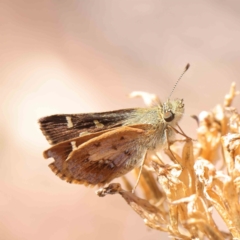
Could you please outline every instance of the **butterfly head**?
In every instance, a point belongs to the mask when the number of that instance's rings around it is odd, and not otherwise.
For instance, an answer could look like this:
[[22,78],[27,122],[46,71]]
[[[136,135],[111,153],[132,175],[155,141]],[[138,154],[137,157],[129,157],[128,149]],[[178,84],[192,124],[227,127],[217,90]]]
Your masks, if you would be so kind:
[[175,84],[171,92],[167,101],[163,105],[163,110],[162,114],[164,121],[168,123],[172,123],[173,121],[177,122],[182,116],[184,111],[184,108],[183,99],[168,100],[171,98],[171,97],[178,83],[181,79],[190,66],[190,64],[187,64],[183,72]]
[[181,117],[184,111],[184,106],[183,99],[176,99],[174,100],[168,100],[167,102],[163,103],[163,118],[165,122],[169,123],[173,121],[177,116],[178,120],[180,116]]

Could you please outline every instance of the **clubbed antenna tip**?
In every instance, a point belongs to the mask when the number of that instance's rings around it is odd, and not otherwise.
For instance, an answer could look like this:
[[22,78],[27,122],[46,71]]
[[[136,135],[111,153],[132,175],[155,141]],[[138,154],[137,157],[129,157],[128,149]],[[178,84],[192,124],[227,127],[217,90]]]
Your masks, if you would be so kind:
[[181,79],[187,70],[189,69],[190,65],[189,63],[188,63],[185,68],[183,72],[175,84],[170,94],[168,99],[170,99],[170,98],[178,83]]
[[185,68],[185,71],[183,72],[185,72],[189,69],[190,65],[189,63],[188,63]]

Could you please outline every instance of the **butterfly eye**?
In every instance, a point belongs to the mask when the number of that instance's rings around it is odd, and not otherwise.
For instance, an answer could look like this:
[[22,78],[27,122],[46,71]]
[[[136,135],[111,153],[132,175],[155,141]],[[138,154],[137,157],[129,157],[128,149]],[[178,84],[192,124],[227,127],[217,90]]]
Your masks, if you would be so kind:
[[174,118],[175,115],[174,114],[171,110],[164,112],[164,116],[163,116],[165,121],[167,122],[171,122]]

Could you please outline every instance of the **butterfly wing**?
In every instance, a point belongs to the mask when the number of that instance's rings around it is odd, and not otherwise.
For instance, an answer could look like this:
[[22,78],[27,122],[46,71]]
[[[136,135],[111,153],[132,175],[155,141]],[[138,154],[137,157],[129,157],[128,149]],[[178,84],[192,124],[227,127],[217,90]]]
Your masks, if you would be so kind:
[[55,144],[74,138],[76,138],[87,133],[91,133],[101,131],[115,127],[122,126],[123,122],[131,116],[135,111],[135,109],[125,109],[121,110],[106,112],[99,113],[77,114],[65,114],[48,116],[40,119],[39,121],[40,127],[43,133],[50,144]]
[[61,178],[69,182],[90,185],[100,185],[109,182],[113,179],[122,175],[128,172],[141,163],[141,160],[144,156],[147,150],[143,144],[137,144],[141,142],[147,131],[147,127],[143,125],[142,126],[138,125],[137,127],[129,127],[125,126],[109,131],[102,133],[96,133],[73,139],[56,145],[44,152],[45,158],[53,157],[55,161],[48,166]]

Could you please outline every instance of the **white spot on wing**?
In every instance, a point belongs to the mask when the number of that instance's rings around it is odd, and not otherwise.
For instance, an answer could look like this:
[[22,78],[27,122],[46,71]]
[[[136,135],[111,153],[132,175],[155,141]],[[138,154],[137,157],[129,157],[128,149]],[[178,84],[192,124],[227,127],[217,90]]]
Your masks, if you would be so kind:
[[67,127],[70,128],[74,127],[73,126],[73,124],[70,116],[67,116],[66,119],[67,123]]
[[97,120],[95,120],[93,121],[96,127],[99,128],[103,128],[105,126]]
[[78,148],[76,146],[76,141],[71,141],[72,149],[73,151]]
[[66,160],[64,161],[68,161],[70,157],[72,152],[77,149],[76,142],[77,141],[71,141],[72,150],[69,154]]

